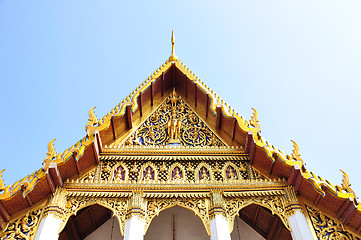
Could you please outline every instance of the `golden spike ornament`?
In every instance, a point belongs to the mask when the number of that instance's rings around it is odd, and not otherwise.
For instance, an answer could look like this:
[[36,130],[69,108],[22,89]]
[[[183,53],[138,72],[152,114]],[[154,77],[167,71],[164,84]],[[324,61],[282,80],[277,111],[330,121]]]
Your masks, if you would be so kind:
[[96,116],[94,112],[94,109],[97,107],[94,107],[89,110],[89,115],[88,122],[85,127],[86,132],[87,131],[89,127],[93,126],[99,123],[99,121]]
[[293,146],[293,150],[291,156],[294,160],[299,161],[301,161],[303,164],[303,161],[300,156],[302,155],[299,152],[299,147],[297,143],[295,141],[291,140],[291,141],[294,145]]
[[57,155],[54,148],[54,144],[52,143],[57,139],[54,139],[50,141],[48,145],[48,149],[47,156],[44,160],[43,163],[43,170],[46,172],[49,167],[50,164],[53,159]]
[[261,131],[261,126],[259,125],[258,114],[257,110],[254,109],[254,108],[250,108],[254,111],[253,115],[250,120],[250,125],[256,128],[259,128],[259,131]]
[[340,186],[336,186],[337,190],[339,191],[343,190],[347,192],[348,193],[352,193],[354,196],[356,200],[356,195],[352,188],[351,189],[351,185],[349,179],[349,178],[346,172],[340,169],[340,170],[343,174],[343,180],[342,178],[341,188]]
[[57,139],[54,139],[50,141],[48,145],[48,154],[47,152],[48,157],[52,159],[53,158],[56,156],[56,152],[55,151],[53,142]]
[[172,29],[172,38],[171,36],[172,50],[170,58],[169,56],[169,61],[177,61],[178,59],[176,55],[174,50],[175,40],[174,32]]
[[2,173],[6,170],[4,169],[0,171],[0,191],[6,190],[5,189],[5,184],[3,179],[2,181]]

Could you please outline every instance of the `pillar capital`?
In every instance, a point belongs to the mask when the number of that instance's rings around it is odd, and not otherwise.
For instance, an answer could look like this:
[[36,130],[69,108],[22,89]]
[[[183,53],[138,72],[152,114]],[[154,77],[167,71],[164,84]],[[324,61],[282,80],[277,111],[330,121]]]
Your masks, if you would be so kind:
[[131,217],[136,216],[140,219],[144,220],[146,212],[146,203],[147,203],[143,196],[143,191],[139,190],[133,190],[132,195],[128,202],[128,205],[126,217],[127,220],[133,218]]
[[216,215],[221,215],[226,218],[227,218],[227,215],[225,209],[226,209],[225,202],[225,201],[222,194],[224,193],[219,189],[214,189],[212,190],[211,191],[211,204],[209,213],[210,219],[214,219]]
[[294,215],[297,212],[295,211],[300,211],[302,214],[302,210],[301,205],[300,205],[295,192],[293,186],[287,186],[285,189],[285,198],[286,202],[285,207],[285,213],[287,217]]

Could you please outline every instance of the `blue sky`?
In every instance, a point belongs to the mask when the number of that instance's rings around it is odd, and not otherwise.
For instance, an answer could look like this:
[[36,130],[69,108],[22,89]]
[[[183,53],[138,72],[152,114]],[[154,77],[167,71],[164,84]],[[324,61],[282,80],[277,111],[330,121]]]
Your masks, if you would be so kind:
[[361,133],[361,81],[361,1],[304,0],[300,1],[277,0],[271,1],[134,1],[127,3],[119,1],[18,1],[0,0],[0,106],[1,114],[0,123],[2,127],[0,169],[7,168],[3,174],[6,183],[10,184],[40,168],[47,151],[47,143],[54,138],[56,151],[61,153],[85,135],[84,127],[87,122],[89,109],[96,106],[96,116],[101,117],[117,104],[143,81],[169,57],[171,48],[170,41],[171,29],[176,31],[176,54],[190,69],[244,117],[250,119],[252,106],[258,110],[263,137],[287,154],[292,152],[291,138],[299,144],[301,155],[310,170],[336,184],[340,184],[342,177],[340,168],[348,173],[354,190],[361,195],[361,158],[359,154],[359,137]]

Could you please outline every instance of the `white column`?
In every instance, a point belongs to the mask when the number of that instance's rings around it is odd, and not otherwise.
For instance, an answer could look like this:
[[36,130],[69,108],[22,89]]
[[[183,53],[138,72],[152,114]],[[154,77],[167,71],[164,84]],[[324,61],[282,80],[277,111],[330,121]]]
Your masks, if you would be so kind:
[[220,214],[216,214],[214,218],[210,221],[211,235],[211,240],[231,240],[230,234],[228,221]]
[[130,219],[126,221],[124,237],[124,240],[143,240],[144,238],[144,236],[145,222],[136,215],[135,215],[130,218]]
[[35,239],[36,240],[58,240],[59,235],[59,231],[61,223],[61,220],[57,218],[52,214],[49,214],[49,215],[41,220]]
[[296,210],[294,214],[288,217],[289,223],[290,223],[292,239],[295,240],[310,240],[314,239],[306,219],[304,215],[300,211]]

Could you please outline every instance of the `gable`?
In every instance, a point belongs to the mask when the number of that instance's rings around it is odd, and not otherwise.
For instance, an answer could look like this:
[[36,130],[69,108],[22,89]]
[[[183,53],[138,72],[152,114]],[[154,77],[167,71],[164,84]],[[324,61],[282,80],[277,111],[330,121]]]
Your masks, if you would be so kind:
[[[130,135],[121,145],[124,146],[186,146],[193,147],[216,146],[225,146],[225,144],[189,106],[174,90],[147,119],[133,132]],[[115,141],[114,145],[118,145],[118,141]]]

